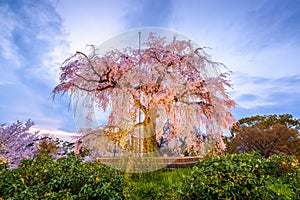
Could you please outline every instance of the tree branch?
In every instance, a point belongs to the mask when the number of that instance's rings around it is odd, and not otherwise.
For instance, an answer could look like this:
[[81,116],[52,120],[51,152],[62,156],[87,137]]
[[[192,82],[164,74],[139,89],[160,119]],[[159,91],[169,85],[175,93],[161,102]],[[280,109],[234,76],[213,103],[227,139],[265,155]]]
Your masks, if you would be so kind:
[[88,62],[91,67],[91,69],[92,69],[94,73],[100,77],[102,76],[95,70],[95,69],[91,61],[87,55],[79,51],[76,51],[76,54],[78,54],[82,55],[86,58]]
[[77,73],[75,73],[76,76],[83,79],[88,82],[99,82],[99,80],[88,79],[81,75]]

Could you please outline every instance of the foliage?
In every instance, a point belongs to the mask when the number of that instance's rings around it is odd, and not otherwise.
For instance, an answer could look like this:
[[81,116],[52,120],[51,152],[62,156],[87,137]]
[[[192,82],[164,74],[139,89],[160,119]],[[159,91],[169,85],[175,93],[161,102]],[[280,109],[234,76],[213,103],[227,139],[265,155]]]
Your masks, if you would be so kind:
[[16,167],[22,159],[27,158],[33,158],[36,147],[34,144],[36,140],[38,140],[37,134],[35,134],[28,132],[30,127],[34,124],[32,121],[28,120],[24,125],[21,121],[17,121],[17,122],[7,126],[5,125],[1,125],[0,128],[0,163],[3,162],[7,162],[10,166],[11,167]]
[[272,155],[280,152],[284,153],[288,155],[292,155],[296,156],[300,159],[300,136],[299,132],[300,124],[300,119],[293,119],[292,115],[285,114],[285,115],[256,116],[243,118],[237,121],[236,125],[231,128],[232,135],[231,142],[227,143],[229,144],[228,152],[231,153],[249,152],[254,150],[259,151],[264,157],[268,157]]
[[[97,55],[97,49],[93,48],[89,56],[78,52],[63,63],[61,70],[60,83],[53,89],[53,94],[69,92],[73,97],[84,98],[86,95],[86,102],[94,102],[85,106],[93,113],[94,103],[105,111],[109,108],[110,113],[107,125],[103,132],[99,133],[110,137],[113,142],[124,142],[131,140],[128,145],[120,144],[120,147],[129,150],[137,151],[137,147],[132,144],[139,130],[143,131],[143,153],[152,152],[157,149],[157,141],[163,137],[168,139],[168,146],[178,152],[178,145],[171,145],[178,142],[183,132],[188,151],[201,148],[201,143],[194,133],[194,128],[206,127],[208,135],[214,133],[218,135],[232,123],[233,119],[230,110],[235,105],[226,92],[226,88],[232,86],[227,79],[227,73],[219,73],[219,68],[223,66],[221,63],[213,62],[203,49],[195,47],[191,41],[179,40],[175,37],[169,44],[166,39],[151,33],[141,49],[133,49],[129,47],[123,50],[113,50],[106,52],[103,56]],[[168,121],[170,131],[168,135],[163,133],[163,129]]]
[[[9,167],[17,167],[19,163],[22,159],[29,158],[33,158],[37,156],[46,155],[50,154],[56,159],[62,156],[66,156],[70,153],[74,151],[75,144],[71,142],[61,140],[57,138],[53,138],[46,134],[41,134],[37,130],[34,134],[28,130],[35,124],[29,119],[24,125],[23,122],[19,121],[8,126],[4,125],[0,125],[0,164],[7,163]],[[88,155],[88,150],[83,148],[80,152],[79,156],[84,157]]]
[[280,124],[284,125],[288,128],[293,128],[297,130],[299,130],[300,128],[300,120],[298,119],[294,119],[292,115],[288,114],[277,115],[275,114],[273,115],[265,115],[261,116],[259,115],[248,117],[243,118],[239,120],[236,123],[236,127],[235,125],[232,129],[232,134],[238,133],[240,131],[239,129],[243,127],[253,127],[257,126],[258,127],[267,128],[272,126],[276,124]]
[[265,159],[258,154],[254,153],[249,154],[243,153],[245,154],[231,154],[225,157],[212,157],[209,159],[200,161],[197,166],[193,168],[191,175],[187,176],[184,182],[182,192],[182,199],[296,199],[300,191],[300,173],[298,161],[294,158],[280,155],[275,155],[267,159]]
[[300,165],[297,159],[283,155],[274,155],[268,158],[265,158],[256,153],[245,153],[241,154],[232,154],[225,156],[209,157],[200,161],[194,168],[176,169],[171,171],[164,169],[157,171],[145,173],[128,174],[119,172],[101,164],[89,162],[83,162],[72,154],[67,158],[61,158],[56,161],[52,160],[51,157],[44,155],[35,159],[26,159],[22,161],[18,168],[10,169],[0,164],[0,198],[5,199],[177,199],[260,199],[264,200],[279,199],[295,199],[299,198],[300,190]]
[[44,138],[40,138],[39,141],[38,148],[36,152],[35,151],[35,156],[40,156],[48,154],[54,155],[57,154],[58,149],[57,145],[53,140],[52,138],[48,137],[42,137]]
[[92,163],[88,162],[84,163],[76,157],[71,155],[67,158],[61,158],[55,161],[51,159],[51,157],[43,155],[34,160],[26,159],[22,161],[18,168],[0,171],[0,197],[4,199],[12,198],[17,199],[123,199],[123,189],[124,179],[122,174],[110,168],[98,163]]
[[84,148],[80,148],[77,153],[76,151],[76,147],[77,147],[76,143],[81,141],[77,140],[75,143],[62,140],[58,138],[54,138],[48,135],[45,135],[42,137],[38,139],[37,144],[38,147],[35,153],[35,156],[50,155],[55,159],[65,156],[69,155],[69,154],[74,152],[79,157],[83,158],[88,155],[88,150]]

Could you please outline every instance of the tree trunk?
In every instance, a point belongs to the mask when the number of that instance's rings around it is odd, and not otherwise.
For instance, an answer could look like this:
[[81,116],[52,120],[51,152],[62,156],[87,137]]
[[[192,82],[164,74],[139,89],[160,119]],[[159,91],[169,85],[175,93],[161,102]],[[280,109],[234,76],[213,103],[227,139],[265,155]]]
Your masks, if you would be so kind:
[[158,150],[158,147],[156,139],[156,124],[157,112],[157,108],[152,108],[154,109],[149,110],[149,115],[147,121],[147,122],[143,128],[143,132],[142,145],[143,143],[142,152],[144,153],[148,153],[153,152]]

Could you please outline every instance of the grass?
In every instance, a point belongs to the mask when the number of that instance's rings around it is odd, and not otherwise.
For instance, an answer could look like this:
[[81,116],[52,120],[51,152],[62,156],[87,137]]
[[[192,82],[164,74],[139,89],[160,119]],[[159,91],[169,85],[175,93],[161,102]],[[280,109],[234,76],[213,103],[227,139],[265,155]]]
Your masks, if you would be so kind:
[[125,187],[124,191],[126,199],[179,199],[178,195],[182,192],[178,190],[180,189],[183,183],[183,178],[188,175],[192,172],[192,168],[184,168],[182,169],[173,169],[175,170],[162,169],[157,171],[145,173],[135,174],[126,174],[125,179]]

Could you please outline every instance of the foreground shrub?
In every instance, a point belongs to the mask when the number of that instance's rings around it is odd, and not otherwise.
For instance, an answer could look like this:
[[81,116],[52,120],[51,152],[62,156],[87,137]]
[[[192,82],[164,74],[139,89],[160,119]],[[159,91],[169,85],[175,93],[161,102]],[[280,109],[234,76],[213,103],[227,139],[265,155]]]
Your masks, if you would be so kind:
[[281,155],[275,155],[267,159],[260,156],[259,154],[252,153],[250,154],[234,154],[223,157],[210,157],[200,161],[194,168],[178,169],[171,171],[164,169],[153,172],[138,174],[125,174],[98,163],[83,162],[72,154],[67,158],[61,158],[55,161],[49,156],[43,156],[39,157],[34,160],[30,159],[23,160],[17,169],[9,169],[7,163],[0,164],[0,199],[118,199],[216,199],[260,199],[264,200],[279,199],[291,200],[299,199],[300,189],[300,167],[297,159]]
[[251,154],[232,154],[225,157],[213,157],[199,162],[196,167],[194,167],[191,174],[185,178],[182,190],[182,199],[297,199],[300,191],[300,176],[299,165],[296,159],[278,155],[265,159],[257,154],[253,153]]
[[0,172],[0,198],[7,199],[11,197],[15,199],[123,199],[123,188],[124,182],[123,175],[119,172],[98,163],[84,163],[79,159],[74,156],[70,156],[67,158],[61,158],[54,162],[49,156],[45,156],[35,159],[37,160],[26,159],[21,162],[18,168],[14,169],[5,169]]

